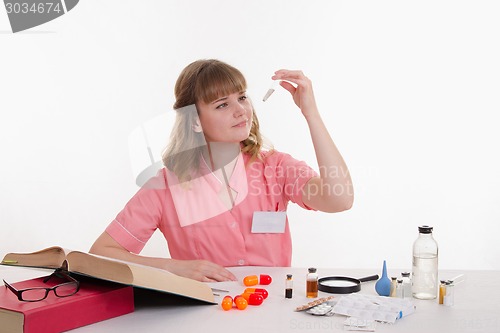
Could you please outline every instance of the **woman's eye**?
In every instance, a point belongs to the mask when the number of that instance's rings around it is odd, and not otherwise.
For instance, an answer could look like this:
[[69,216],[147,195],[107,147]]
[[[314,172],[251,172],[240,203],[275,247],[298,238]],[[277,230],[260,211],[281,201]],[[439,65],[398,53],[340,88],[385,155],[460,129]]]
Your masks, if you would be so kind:
[[215,108],[217,109],[220,109],[228,106],[228,104],[227,103],[223,103],[219,105]]
[[244,96],[240,96],[240,98],[238,99],[242,100],[246,100],[247,98],[247,97],[245,94]]

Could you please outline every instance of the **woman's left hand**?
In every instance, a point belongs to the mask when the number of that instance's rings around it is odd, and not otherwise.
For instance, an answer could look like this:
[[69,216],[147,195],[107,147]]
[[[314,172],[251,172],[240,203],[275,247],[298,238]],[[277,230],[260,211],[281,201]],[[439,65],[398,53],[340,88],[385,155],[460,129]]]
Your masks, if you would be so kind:
[[[295,103],[300,109],[305,117],[307,117],[318,112],[314,95],[311,80],[305,76],[303,72],[299,70],[290,70],[282,69],[275,72],[275,75],[271,78],[274,80],[280,80],[280,85],[284,88],[289,91],[292,96]],[[295,86],[291,83],[295,83]]]

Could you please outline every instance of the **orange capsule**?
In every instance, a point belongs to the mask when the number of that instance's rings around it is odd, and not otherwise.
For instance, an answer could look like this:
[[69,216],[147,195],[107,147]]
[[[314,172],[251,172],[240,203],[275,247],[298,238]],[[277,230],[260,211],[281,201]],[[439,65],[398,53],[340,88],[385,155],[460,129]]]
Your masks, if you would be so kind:
[[244,285],[247,286],[253,286],[259,284],[265,285],[269,285],[272,281],[272,278],[268,275],[262,274],[258,277],[257,275],[246,276],[243,281]]
[[222,301],[221,304],[222,308],[226,311],[230,310],[233,306],[233,300],[231,296],[225,296]]
[[252,275],[250,276],[246,276],[243,281],[244,285],[246,286],[250,286],[257,285],[258,283],[258,277],[256,275]]
[[266,289],[258,288],[246,288],[244,292],[245,293],[254,293],[261,294],[265,300],[268,296],[268,293]]
[[245,298],[240,295],[236,296],[235,295],[234,302],[239,310],[243,310],[247,308],[248,302]]
[[264,299],[262,295],[261,294],[253,293],[244,293],[243,292],[242,297],[246,299],[249,305],[260,305],[262,304]]
[[251,293],[244,293],[240,295],[238,295],[244,298],[248,301],[249,297]]

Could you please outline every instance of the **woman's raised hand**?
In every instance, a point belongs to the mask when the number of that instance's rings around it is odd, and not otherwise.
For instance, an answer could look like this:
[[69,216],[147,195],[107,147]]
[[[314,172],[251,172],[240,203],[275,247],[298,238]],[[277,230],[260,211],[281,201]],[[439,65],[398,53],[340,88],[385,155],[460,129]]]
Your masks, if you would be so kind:
[[290,70],[282,69],[275,72],[275,75],[271,78],[274,80],[280,80],[280,85],[284,88],[289,91],[292,96],[295,103],[300,109],[306,118],[310,115],[315,114],[318,112],[314,95],[311,80],[305,76],[303,72],[299,70]]

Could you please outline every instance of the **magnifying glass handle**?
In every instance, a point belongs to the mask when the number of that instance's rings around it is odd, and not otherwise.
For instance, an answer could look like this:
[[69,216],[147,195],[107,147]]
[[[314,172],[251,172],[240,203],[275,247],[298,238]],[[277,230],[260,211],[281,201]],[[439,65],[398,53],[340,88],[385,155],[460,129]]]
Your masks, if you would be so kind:
[[360,278],[359,281],[364,282],[370,281],[377,280],[379,279],[379,275],[371,275],[373,276],[363,277],[365,278]]

